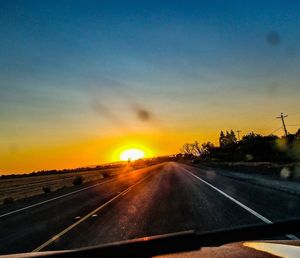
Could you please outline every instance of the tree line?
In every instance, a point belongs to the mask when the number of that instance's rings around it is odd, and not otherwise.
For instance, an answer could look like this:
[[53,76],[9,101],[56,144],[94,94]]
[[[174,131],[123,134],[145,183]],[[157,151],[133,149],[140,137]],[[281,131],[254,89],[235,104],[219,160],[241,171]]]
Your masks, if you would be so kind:
[[255,132],[251,132],[243,136],[242,139],[238,140],[234,131],[233,130],[225,131],[220,131],[219,140],[219,146],[215,146],[210,142],[206,142],[201,144],[197,141],[184,144],[181,149],[181,154],[184,159],[191,159],[195,161],[207,160],[208,161],[257,161],[280,162],[291,162],[300,160],[300,128],[298,131],[294,134],[290,134],[286,136],[280,137],[273,135],[264,136]]

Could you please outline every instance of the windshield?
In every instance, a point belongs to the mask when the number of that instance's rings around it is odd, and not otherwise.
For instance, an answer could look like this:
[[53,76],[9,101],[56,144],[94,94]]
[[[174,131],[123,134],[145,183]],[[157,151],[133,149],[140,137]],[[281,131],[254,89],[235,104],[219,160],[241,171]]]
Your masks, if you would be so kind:
[[[199,233],[265,224],[300,218],[300,91],[299,85],[300,3],[296,1],[161,1],[4,1],[0,3],[0,221],[0,254],[80,248],[119,241],[192,230]],[[282,239],[298,239],[299,234],[278,237]]]

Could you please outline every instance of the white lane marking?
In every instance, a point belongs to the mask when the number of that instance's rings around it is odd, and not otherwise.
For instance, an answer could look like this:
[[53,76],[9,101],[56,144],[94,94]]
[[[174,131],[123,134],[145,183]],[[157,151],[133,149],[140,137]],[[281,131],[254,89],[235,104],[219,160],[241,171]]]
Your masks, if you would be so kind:
[[[73,194],[98,186],[106,183],[109,182],[116,180],[116,178],[112,178],[114,179],[110,179],[103,182],[98,183],[94,185],[77,190],[60,196],[50,199],[37,203],[21,208],[10,212],[5,213],[0,215],[0,218],[5,217],[12,214],[29,209],[52,201],[60,199]],[[126,176],[126,174],[125,174],[121,176]],[[137,169],[136,173],[138,171]]]
[[125,193],[127,193],[131,190],[136,186],[144,181],[154,174],[152,173],[148,175],[123,191],[108,201],[97,208],[86,215],[81,219],[71,225],[59,233],[54,236],[44,243],[32,251],[33,252],[38,252],[40,251],[49,245],[54,242],[62,236],[81,223],[93,215],[101,210],[109,204],[120,197]]
[[[273,224],[273,222],[257,212],[249,207],[245,205],[231,196],[214,186],[196,175],[185,168],[182,168],[186,171],[191,175],[212,188],[238,205],[252,214],[267,224]],[[297,236],[290,234],[285,235],[290,239],[295,240],[299,239]]]
[[46,203],[54,201],[76,193],[87,190],[88,189],[93,188],[100,185],[104,184],[111,181],[115,180],[115,177],[114,179],[110,179],[106,181],[87,187],[71,192],[57,197],[53,198],[37,203],[21,208],[7,213],[3,214],[0,215],[0,218],[2,218],[9,215],[22,211],[29,209],[33,207],[35,207]]

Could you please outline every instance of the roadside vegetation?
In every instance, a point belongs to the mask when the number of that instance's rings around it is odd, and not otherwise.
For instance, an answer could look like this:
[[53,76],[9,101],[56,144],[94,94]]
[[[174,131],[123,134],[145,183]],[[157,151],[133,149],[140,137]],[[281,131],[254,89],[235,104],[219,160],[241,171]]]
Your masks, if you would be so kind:
[[117,175],[122,172],[122,168],[107,168],[105,169],[91,170],[75,172],[62,173],[58,173],[52,172],[51,174],[45,173],[34,174],[34,176],[26,176],[22,175],[18,178],[16,174],[12,177],[0,177],[0,204],[7,204],[17,200],[41,194],[48,194],[57,191],[62,191],[67,188],[85,183],[90,183],[95,182],[101,180],[108,174],[113,175],[111,176]]
[[50,193],[51,191],[51,190],[50,186],[43,186],[42,188],[44,193]]
[[74,186],[82,185],[83,183],[83,177],[79,175],[77,175],[74,179],[72,183],[73,183]]
[[253,132],[247,134],[240,140],[238,140],[233,130],[223,132],[221,130],[219,140],[219,146],[214,146],[211,142],[204,143],[201,145],[196,141],[193,143],[187,143],[182,146],[180,156],[184,159],[192,160],[195,162],[205,161],[224,162],[272,162],[283,163],[298,162],[300,159],[300,129],[294,134],[289,134],[283,137],[280,137],[273,135],[264,136]]
[[28,173],[20,174],[15,174],[1,175],[0,178],[1,179],[20,178],[25,177],[23,178],[30,177],[42,176],[51,175],[60,175],[73,173],[77,173],[93,171],[104,171],[112,169],[119,169],[125,166],[124,165],[123,163],[113,163],[111,164],[103,165],[99,165],[92,167],[82,167],[70,169],[55,170],[57,169],[51,170],[44,170],[36,171]]
[[239,141],[234,131],[232,130],[224,132],[220,131],[219,142],[219,146],[215,146],[209,142],[204,143],[200,145],[196,140],[194,143],[187,143],[182,146],[181,153],[176,156],[178,160],[194,164],[199,164],[199,166],[206,166],[224,169],[233,172],[241,172],[249,175],[266,176],[271,179],[271,178],[280,180],[299,181],[300,177],[300,128],[296,133],[281,137],[273,135],[264,136],[253,132],[246,134]]
[[101,165],[90,168],[85,167],[83,168],[57,170],[41,171],[18,175],[17,174],[0,176],[0,204],[8,204],[18,200],[42,194],[49,194],[58,191],[64,191],[68,188],[85,184],[94,183],[100,180],[120,175],[122,173],[129,172],[137,169],[156,164],[173,159],[166,155],[165,157],[159,157],[142,160],[138,160],[130,162],[125,162],[106,165]]

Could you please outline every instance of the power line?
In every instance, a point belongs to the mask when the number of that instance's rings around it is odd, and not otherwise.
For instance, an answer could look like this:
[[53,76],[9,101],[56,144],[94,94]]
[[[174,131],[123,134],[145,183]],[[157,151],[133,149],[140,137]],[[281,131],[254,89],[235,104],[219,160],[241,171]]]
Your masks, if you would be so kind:
[[284,118],[288,117],[288,115],[283,115],[283,113],[281,113],[279,117],[275,117],[278,119],[281,119],[283,126],[285,134],[286,138],[288,134],[285,123]]
[[282,126],[280,126],[280,127],[271,132],[269,135],[271,135],[281,129],[282,129]]

